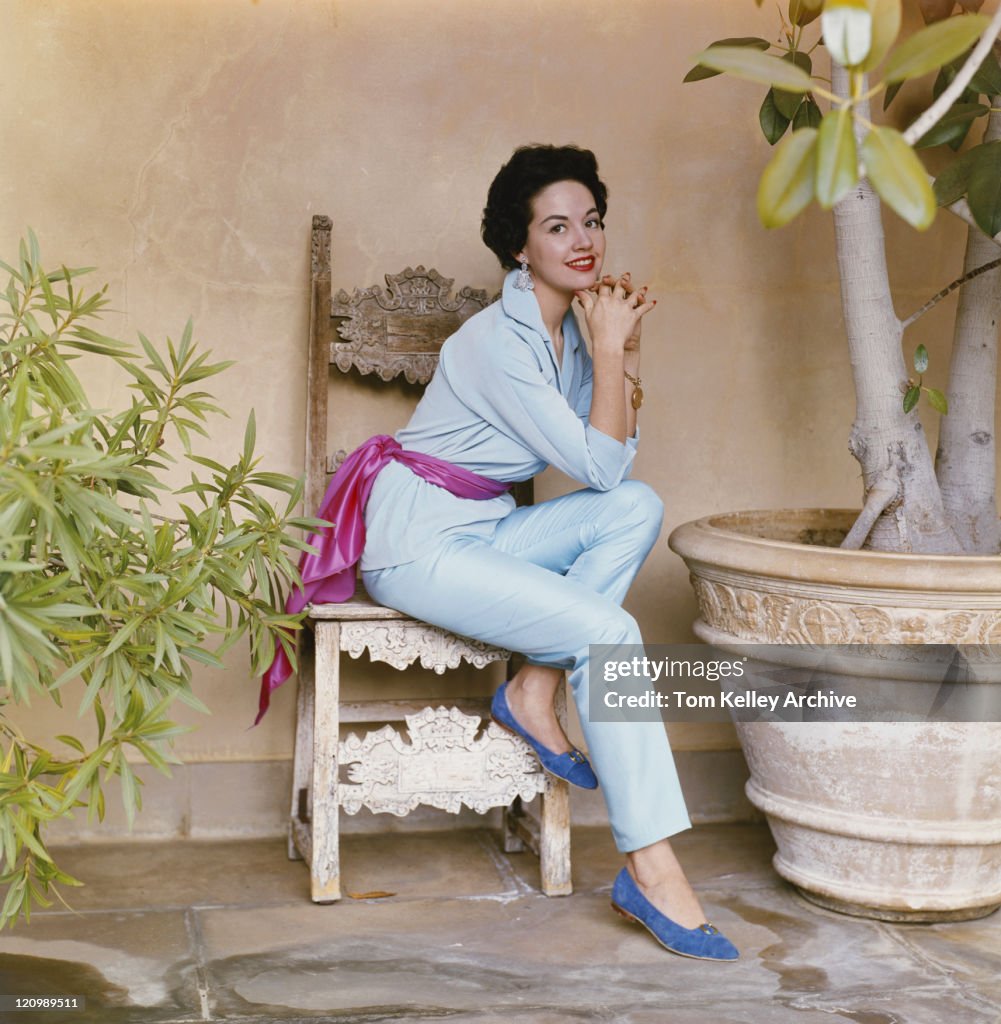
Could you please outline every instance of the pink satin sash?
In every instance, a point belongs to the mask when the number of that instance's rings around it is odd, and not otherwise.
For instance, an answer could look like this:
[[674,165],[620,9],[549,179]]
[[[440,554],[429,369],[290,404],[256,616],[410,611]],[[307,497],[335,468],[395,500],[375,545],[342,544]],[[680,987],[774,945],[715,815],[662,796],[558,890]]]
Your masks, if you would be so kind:
[[[402,463],[424,479],[462,498],[485,499],[498,497],[509,489],[510,485],[492,480],[436,457],[404,449],[389,435],[378,435],[369,439],[350,454],[332,478],[317,516],[336,525],[309,536],[308,542],[317,549],[316,553],[303,553],[298,565],[304,588],[293,590],[286,603],[286,613],[297,614],[309,603],[341,603],[351,598],[355,591],[356,571],[365,543],[364,509],[378,473],[391,461]],[[254,724],[258,724],[268,708],[271,694],[292,674],[292,665],[280,645],[272,663],[262,679],[258,714]]]

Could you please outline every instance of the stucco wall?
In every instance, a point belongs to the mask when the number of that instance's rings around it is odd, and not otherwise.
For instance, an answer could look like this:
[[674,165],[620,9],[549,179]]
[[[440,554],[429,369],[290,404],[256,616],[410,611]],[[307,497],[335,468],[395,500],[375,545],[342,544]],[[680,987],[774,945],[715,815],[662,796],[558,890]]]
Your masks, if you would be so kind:
[[[462,283],[496,289],[501,274],[477,234],[489,179],[515,146],[532,141],[574,142],[594,148],[610,190],[607,267],[649,282],[659,308],[645,321],[643,443],[633,474],[651,483],[667,502],[666,528],[713,511],[752,507],[856,504],[859,473],[845,446],[854,404],[841,325],[830,219],[815,210],[782,232],[765,232],[753,211],[756,179],[769,150],[755,124],[761,89],[720,79],[692,86],[680,82],[695,52],[714,38],[773,33],[774,17],[747,0],[427,0],[4,0],[0,53],[0,136],[5,140],[0,189],[0,256],[8,257],[27,225],[35,228],[49,262],[98,266],[114,302],[106,328],[123,336],[178,337],[188,316],[217,357],[238,360],[216,391],[233,416],[217,429],[209,453],[236,452],[247,413],[256,409],[261,451],[272,468],[298,474],[302,461],[310,219],[317,212],[332,216],[334,287],[365,286],[419,261]],[[200,693],[214,712],[177,745],[190,763],[260,765],[290,757],[295,688],[280,692],[264,725],[249,732],[257,690],[238,651],[224,673],[199,673]],[[694,607],[683,566],[662,541],[627,599],[651,643],[687,640]],[[888,225],[901,313],[956,276],[961,231],[944,216],[919,247],[907,228]],[[368,427],[391,429],[406,415],[398,395],[377,406],[365,389],[337,404],[336,424],[361,441]],[[734,751],[730,727],[675,727],[678,751]],[[947,342],[948,303],[924,320],[914,334],[937,355]],[[348,685],[356,691],[399,687],[400,681],[360,665],[350,665]],[[118,405],[122,381],[94,380],[96,399]],[[47,708],[32,709],[33,730],[59,731]],[[451,683],[430,676],[408,686],[445,693]],[[570,486],[554,473],[540,485],[545,496]],[[739,783],[739,755],[726,758],[723,775]],[[714,783],[693,769],[707,802]]]

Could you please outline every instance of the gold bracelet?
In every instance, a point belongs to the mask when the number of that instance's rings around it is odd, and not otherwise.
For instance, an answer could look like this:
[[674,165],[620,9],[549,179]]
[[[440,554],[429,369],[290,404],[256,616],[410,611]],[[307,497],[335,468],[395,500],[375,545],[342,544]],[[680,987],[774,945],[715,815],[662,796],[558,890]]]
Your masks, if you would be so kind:
[[642,388],[642,383],[641,379],[630,374],[624,370],[625,378],[634,386],[631,398],[631,405],[634,410],[639,410],[643,403],[644,396]]

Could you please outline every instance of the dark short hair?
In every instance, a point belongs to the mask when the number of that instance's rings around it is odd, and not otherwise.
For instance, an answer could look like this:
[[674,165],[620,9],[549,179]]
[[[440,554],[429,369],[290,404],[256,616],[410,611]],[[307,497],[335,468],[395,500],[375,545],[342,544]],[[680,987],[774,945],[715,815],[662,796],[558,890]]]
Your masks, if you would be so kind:
[[519,266],[513,255],[524,246],[533,214],[532,201],[537,194],[553,183],[567,180],[579,182],[590,189],[600,216],[603,220],[607,209],[607,188],[599,178],[596,158],[591,151],[574,146],[531,145],[518,148],[497,174],[490,187],[481,227],[482,240],[495,254],[504,268],[513,269]]

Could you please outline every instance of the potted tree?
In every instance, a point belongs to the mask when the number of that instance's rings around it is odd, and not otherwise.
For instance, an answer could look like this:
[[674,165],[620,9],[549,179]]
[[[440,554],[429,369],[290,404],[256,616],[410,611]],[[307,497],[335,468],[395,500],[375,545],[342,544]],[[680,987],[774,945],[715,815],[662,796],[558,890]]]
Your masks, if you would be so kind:
[[[0,263],[9,281],[0,296],[0,852],[0,927],[30,918],[32,905],[48,906],[61,885],[81,884],[56,866],[44,839],[49,823],[78,809],[103,819],[106,784],[117,783],[129,820],[141,804],[141,781],[134,765],[144,762],[169,775],[171,737],[183,730],[168,717],[176,701],[207,710],[191,688],[193,663],[219,666],[222,652],[248,634],[255,677],[271,662],[277,642],[294,656],[287,629],[296,627],[296,617],[280,614],[284,591],[300,581],[290,553],[306,546],[289,531],[323,524],[293,515],[301,499],[301,483],[257,466],[253,413],[248,420],[241,453],[228,465],[197,453],[191,442],[221,410],[201,383],[227,368],[197,351],[189,322],[179,342],[160,350],[141,335],[141,351],[98,330],[106,290],[87,292],[81,285],[82,270],[44,270],[33,234],[12,264]],[[82,736],[62,735],[52,750],[32,736],[27,704],[40,698],[60,704],[66,694],[92,723]],[[118,373],[131,396],[118,411],[94,407],[73,364],[80,358],[91,361],[89,374]],[[189,483],[178,487],[174,462],[190,472]],[[279,506],[268,500],[268,491],[279,494]]]
[[[710,517],[678,527],[669,539],[690,569],[701,613],[694,631],[714,643],[952,645],[1001,644],[1001,535],[996,504],[995,369],[1001,302],[1001,71],[995,50],[1001,16],[980,13],[982,0],[920,0],[926,25],[901,41],[902,0],[790,0],[776,45],[763,38],[723,39],[700,54],[688,82],[724,73],[761,83],[767,91],[758,115],[764,135],[776,148],[759,181],[758,212],[766,227],[780,227],[815,201],[833,212],[842,308],[858,404],[848,444],[862,471],[862,509],[740,513]],[[812,899],[836,909],[891,919],[931,920],[982,916],[1001,906],[1001,724],[982,722],[757,723],[737,724],[751,773],[748,796],[767,816],[777,843],[776,869]],[[907,317],[897,315],[891,294],[881,218],[884,205],[921,231],[942,207],[968,223],[965,265],[954,282]],[[907,344],[907,327],[956,288],[959,292],[948,389],[939,392],[924,383],[928,351]],[[902,85],[934,73],[932,97],[921,115],[902,130],[872,120],[877,97],[887,109]],[[915,410],[925,400],[943,417],[938,449],[932,454]],[[915,151],[932,146],[951,147],[954,157],[933,180]],[[813,70],[819,39],[832,60],[829,83]],[[967,137],[982,123],[982,137],[970,145]]]

